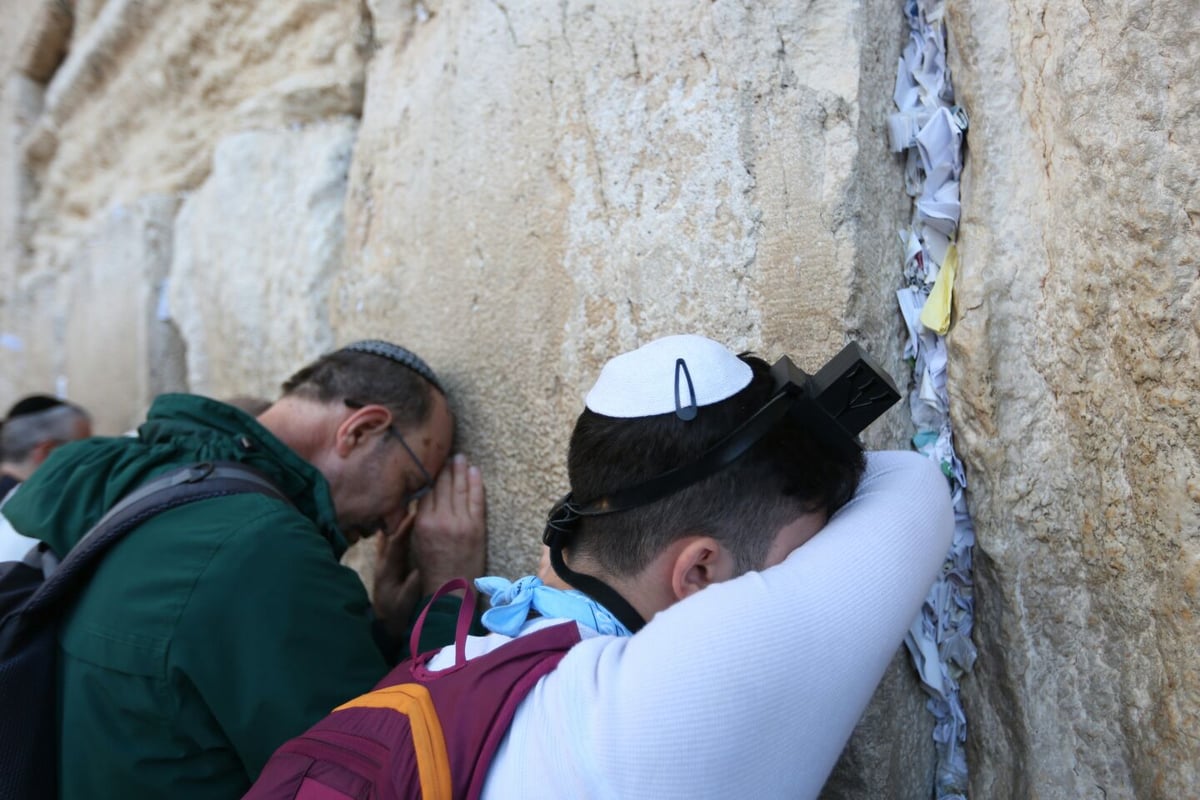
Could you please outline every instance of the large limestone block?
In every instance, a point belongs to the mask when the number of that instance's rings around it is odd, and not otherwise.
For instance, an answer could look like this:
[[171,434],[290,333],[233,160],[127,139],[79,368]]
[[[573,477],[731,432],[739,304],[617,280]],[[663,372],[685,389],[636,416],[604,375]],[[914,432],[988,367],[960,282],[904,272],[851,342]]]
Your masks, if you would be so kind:
[[93,233],[84,239],[66,265],[69,286],[69,308],[65,334],[66,373],[73,397],[93,414],[96,433],[118,434],[138,425],[152,399],[161,392],[185,390],[182,340],[171,322],[158,318],[160,299],[171,257],[172,226],[179,201],[175,196],[150,196],[128,206],[115,204],[96,221]]
[[952,407],[962,459],[967,463],[977,532],[978,666],[966,686],[973,796],[984,798],[1194,798],[1200,786],[1200,398],[1200,240],[1197,236],[1200,82],[1195,68],[1200,19],[1192,2],[1048,5],[1020,0],[967,0],[950,6],[956,88],[971,117],[970,152],[965,179],[957,327],[949,333]]
[[355,120],[343,119],[291,129],[250,131],[230,136],[217,146],[210,178],[183,203],[174,230],[175,249],[170,273],[169,308],[186,342],[188,383],[192,391],[222,397],[232,395],[277,396],[280,382],[306,361],[331,348],[334,339],[328,320],[329,284],[342,259],[343,209],[347,176],[356,130]]
[[[495,570],[516,573],[536,564],[538,533],[550,504],[563,490],[566,435],[604,358],[661,334],[693,329],[772,357],[788,350],[811,369],[837,350],[849,326],[900,372],[892,290],[898,280],[896,233],[908,207],[897,162],[887,156],[880,127],[890,103],[887,82],[903,39],[901,15],[887,3],[850,3],[809,15],[794,3],[613,3],[371,3],[376,42],[347,209],[348,266],[338,277],[333,318],[339,336],[388,335],[415,347],[448,377],[463,425],[465,445],[478,451],[491,482]],[[897,440],[904,414],[898,410],[891,431]]]
[[73,228],[113,202],[131,202],[144,195],[195,189],[207,176],[215,143],[228,134],[253,126],[278,127],[360,112],[366,30],[360,3],[307,0],[167,2],[163,0],[110,0],[80,4],[81,21],[66,58],[49,83],[45,112],[25,143],[26,155],[41,187],[31,211],[40,222],[34,242],[39,253],[60,247],[60,240],[79,236]]
[[51,270],[22,275],[6,287],[4,301],[0,306],[0,368],[4,372],[0,384],[0,407],[5,409],[20,396],[31,393],[73,393],[65,374],[65,361],[62,345],[67,319],[67,299],[69,292],[60,274]]

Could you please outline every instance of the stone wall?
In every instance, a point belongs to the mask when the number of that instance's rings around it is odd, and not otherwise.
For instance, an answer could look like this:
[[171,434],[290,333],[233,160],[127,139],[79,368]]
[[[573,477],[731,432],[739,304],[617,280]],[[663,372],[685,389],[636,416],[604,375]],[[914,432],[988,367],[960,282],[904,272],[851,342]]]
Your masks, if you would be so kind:
[[[0,174],[0,227],[4,240],[0,329],[19,340],[20,348],[0,348],[0,393],[5,399],[26,391],[68,387],[69,396],[95,411],[101,433],[119,432],[138,422],[154,394],[167,390],[270,395],[290,367],[319,353],[333,342],[319,293],[341,260],[341,206],[355,122],[361,109],[364,60],[370,29],[365,9],[352,2],[197,2],[182,6],[161,0],[13,0],[2,5],[6,13],[0,64],[5,66]],[[175,298],[179,313],[171,317],[169,285],[199,280],[208,297]],[[203,213],[204,204],[226,202],[233,192],[241,203]],[[210,315],[204,332],[192,325],[192,310]],[[198,255],[215,260],[197,264],[198,242],[212,246]],[[330,129],[322,146],[320,133],[303,133],[309,127]],[[299,295],[304,299],[282,314],[279,307]],[[254,213],[239,219],[231,215],[252,206]],[[224,366],[206,371],[214,358]],[[277,322],[264,333],[264,320]]]
[[1052,5],[1016,0],[965,0],[951,5],[950,21],[958,95],[971,112],[970,153],[965,181],[957,326],[949,336],[952,406],[962,457],[971,470],[973,510],[977,525],[978,668],[966,685],[974,795],[986,798],[1075,797],[1194,797],[1200,786],[1200,408],[1200,239],[1196,165],[1200,162],[1200,83],[1195,68],[1200,22],[1194,3]]
[[[0,335],[0,406],[25,391],[61,388],[94,411],[104,434],[131,427],[159,391],[270,395],[294,367],[338,343],[369,335],[399,340],[426,356],[449,384],[467,448],[488,478],[494,571],[520,573],[535,564],[540,521],[565,484],[565,440],[584,391],[607,356],[665,333],[692,330],[814,368],[853,335],[901,377],[902,326],[892,293],[901,280],[897,229],[909,220],[901,162],[887,153],[884,127],[905,27],[899,3],[869,0],[813,7],[791,2],[539,2],[254,0],[0,0]],[[1016,1],[951,0],[951,58],[960,100],[971,116],[956,324],[950,333],[952,406],[978,534],[978,669],[966,682],[974,797],[1180,797],[1197,784],[1200,525],[1195,364],[1200,363],[1197,262],[1195,15],[1186,3],[1057,9]],[[828,798],[929,797],[932,765],[927,720],[911,669],[899,657],[825,793]],[[908,412],[894,409],[870,436],[873,446],[904,446]]]
[[[810,16],[784,2],[758,10],[724,2],[702,8],[683,1],[670,4],[432,3],[411,8],[389,2],[372,8],[376,40],[346,205],[346,267],[335,276],[331,319],[344,339],[380,333],[412,344],[445,374],[460,409],[468,446],[483,460],[500,526],[494,563],[505,572],[531,566],[533,533],[563,488],[566,438],[585,391],[607,357],[658,335],[696,329],[744,348],[797,353],[812,369],[841,346],[848,325],[897,365],[899,322],[885,311],[893,284],[882,274],[895,250],[894,230],[907,213],[900,172],[880,133],[890,89],[882,79],[866,93],[872,113],[861,107],[862,72],[890,71],[903,22],[881,14],[878,29],[859,25],[869,6],[849,6],[838,16]],[[896,409],[890,435],[899,437],[904,414]]]

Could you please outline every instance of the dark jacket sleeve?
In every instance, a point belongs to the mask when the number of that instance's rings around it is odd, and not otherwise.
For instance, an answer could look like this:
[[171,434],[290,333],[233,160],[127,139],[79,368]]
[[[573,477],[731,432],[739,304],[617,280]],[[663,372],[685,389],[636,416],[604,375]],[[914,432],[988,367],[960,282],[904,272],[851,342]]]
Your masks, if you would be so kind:
[[301,733],[342,702],[372,689],[388,667],[372,636],[368,597],[356,574],[336,561],[328,544],[307,520],[282,508],[246,522],[225,540],[196,584],[182,614],[169,658],[172,679],[193,686],[238,754],[251,780],[256,777],[275,747]]

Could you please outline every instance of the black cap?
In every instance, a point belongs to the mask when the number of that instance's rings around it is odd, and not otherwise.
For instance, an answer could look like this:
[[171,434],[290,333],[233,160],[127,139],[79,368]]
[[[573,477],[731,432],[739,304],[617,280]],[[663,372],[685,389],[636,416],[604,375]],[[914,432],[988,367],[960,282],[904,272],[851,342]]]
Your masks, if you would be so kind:
[[10,420],[18,417],[31,415],[67,404],[63,401],[52,396],[39,394],[25,397],[20,400],[9,409],[6,419]]
[[354,342],[341,349],[347,351],[365,353],[389,359],[415,372],[445,395],[444,389],[433,371],[423,360],[410,350],[386,341],[373,339]]

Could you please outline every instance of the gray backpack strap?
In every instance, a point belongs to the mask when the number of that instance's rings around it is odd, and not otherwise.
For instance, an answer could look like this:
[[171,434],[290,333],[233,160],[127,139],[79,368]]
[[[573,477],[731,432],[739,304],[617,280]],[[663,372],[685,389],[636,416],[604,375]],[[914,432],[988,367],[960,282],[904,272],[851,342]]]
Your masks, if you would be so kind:
[[242,493],[261,493],[290,504],[288,497],[263,474],[243,464],[219,461],[197,463],[170,471],[145,484],[119,501],[76,544],[57,566],[45,558],[49,551],[39,548],[42,559],[41,567],[48,577],[28,600],[21,613],[31,619],[64,606],[85,581],[108,549],[127,533],[150,518],[175,507],[205,499]]

